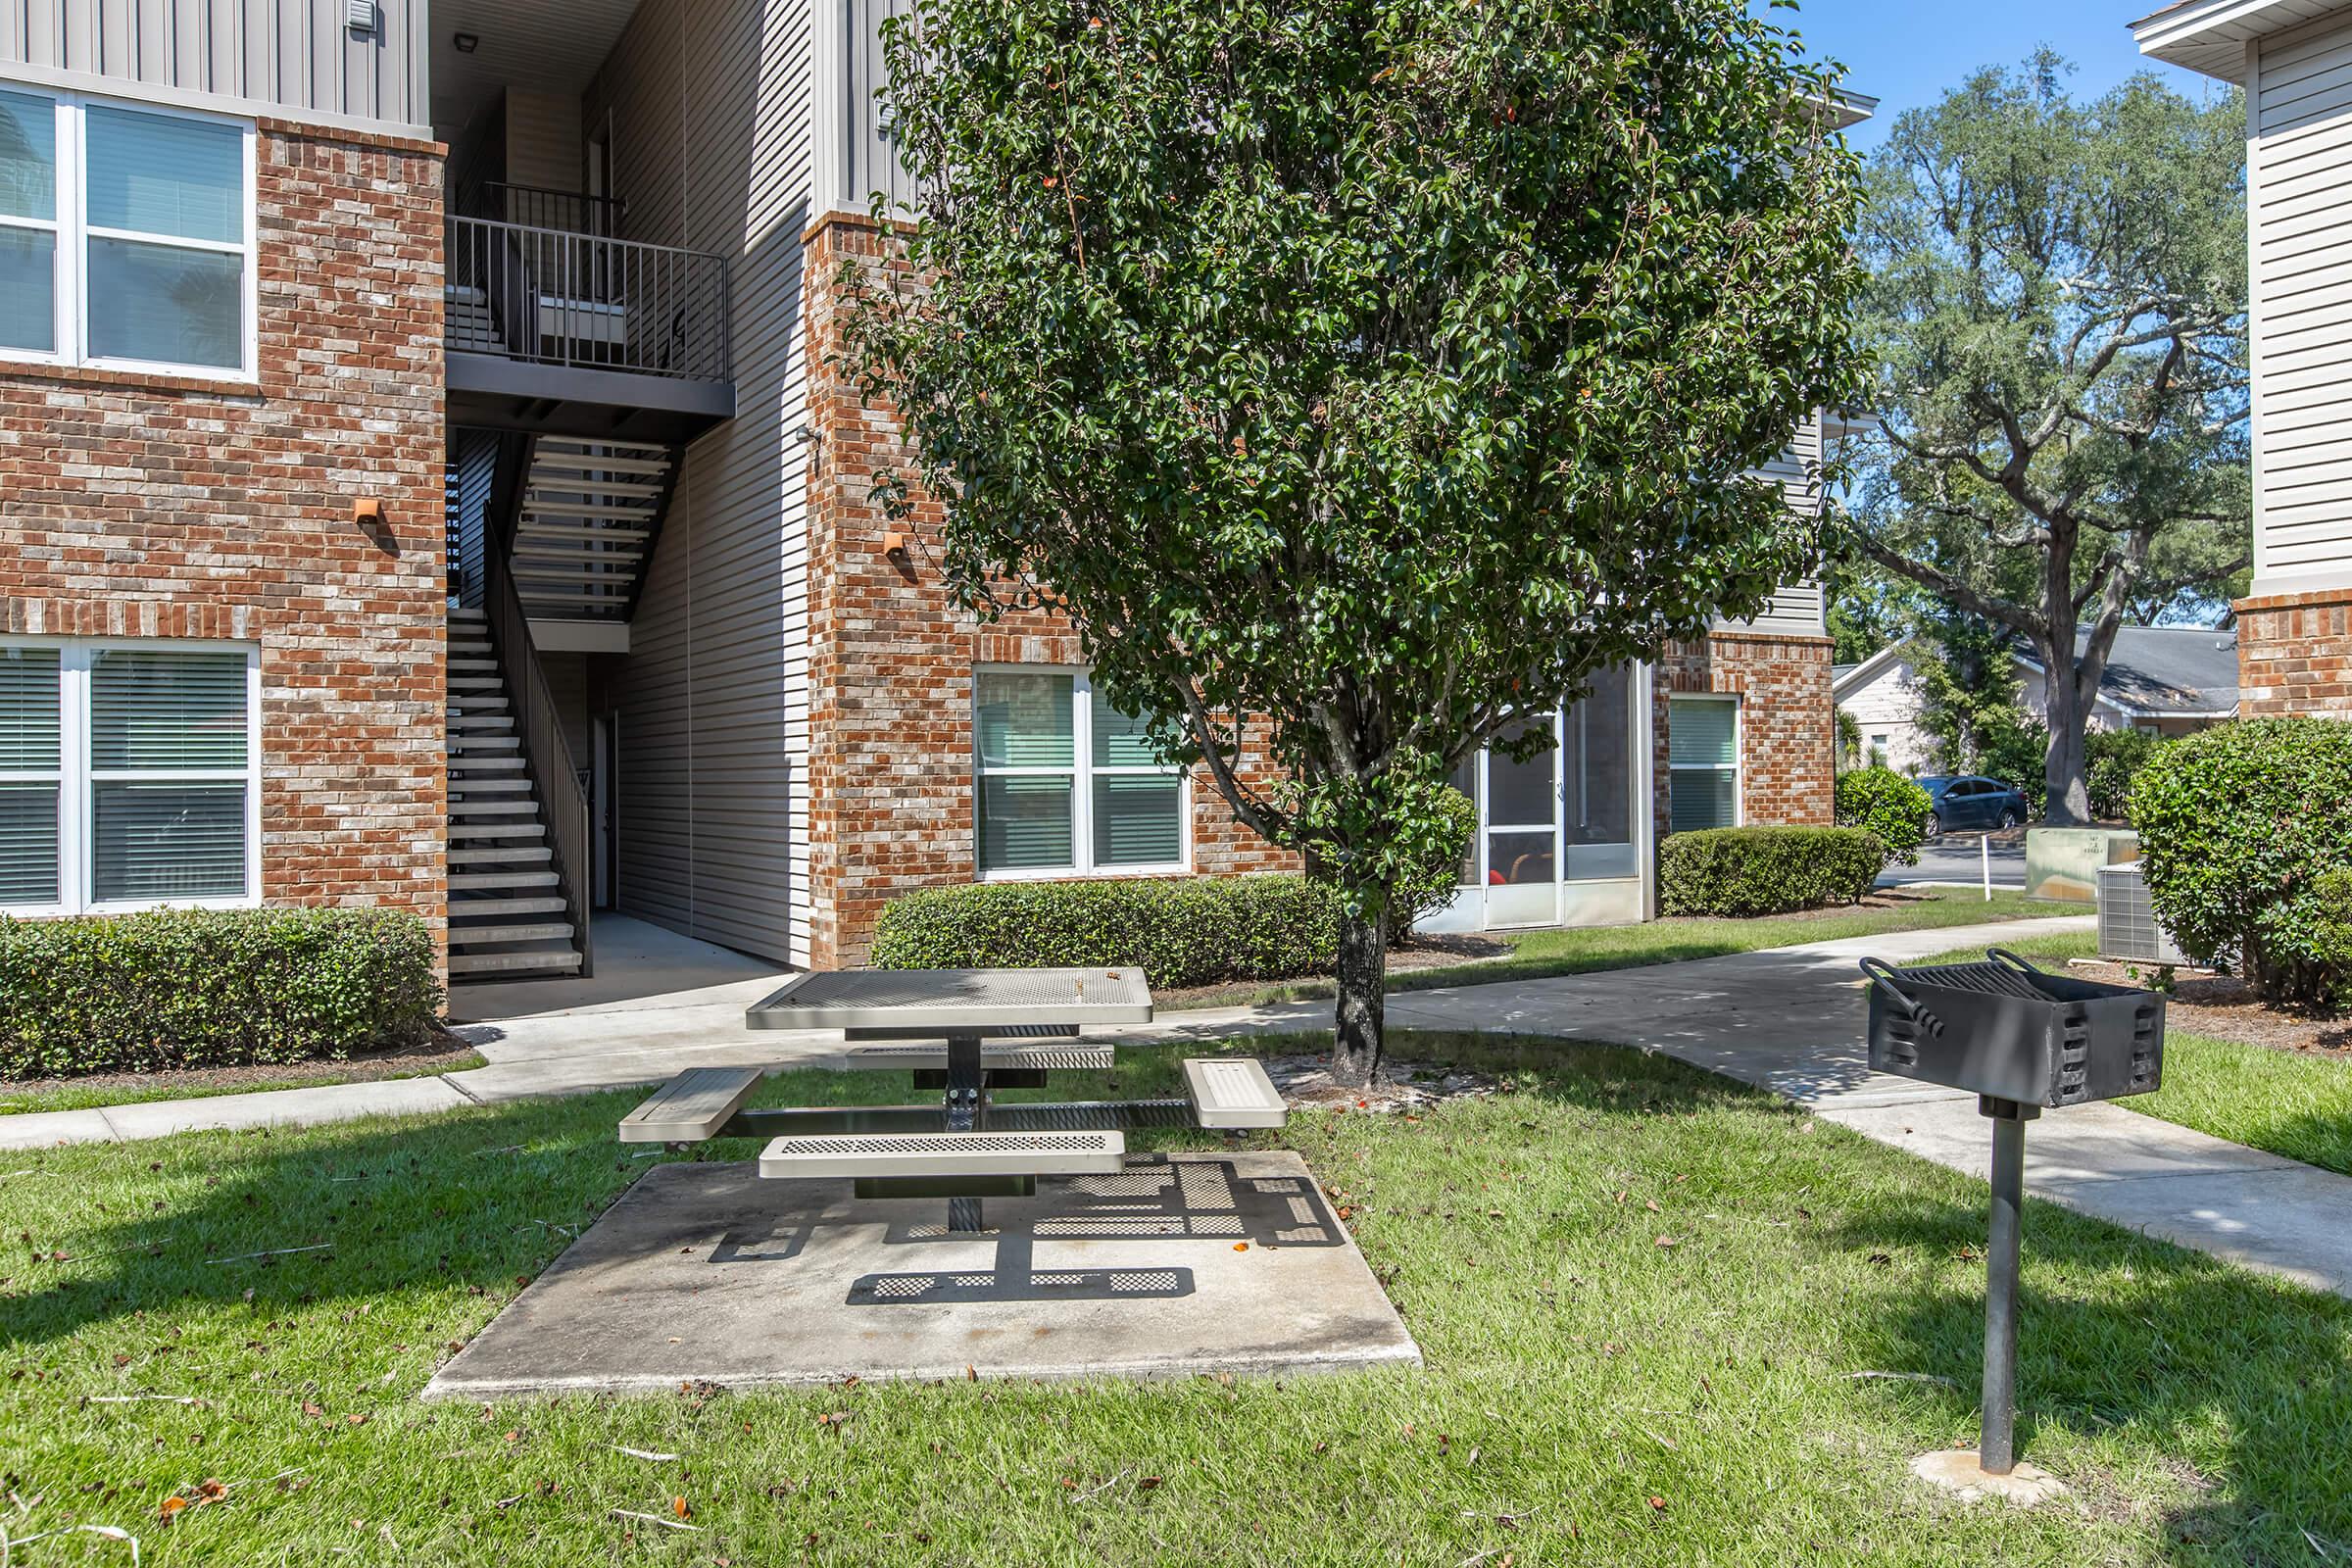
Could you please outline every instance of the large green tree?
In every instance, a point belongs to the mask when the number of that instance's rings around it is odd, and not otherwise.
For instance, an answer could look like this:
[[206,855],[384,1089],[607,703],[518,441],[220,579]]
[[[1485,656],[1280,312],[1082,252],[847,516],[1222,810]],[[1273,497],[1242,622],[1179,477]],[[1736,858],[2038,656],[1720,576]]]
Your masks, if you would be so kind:
[[1861,250],[1873,273],[1861,317],[1863,345],[1880,369],[1870,404],[1884,430],[1859,486],[1854,544],[1867,559],[2028,644],[2047,672],[2046,819],[2059,824],[2087,821],[2083,731],[2118,627],[2225,593],[2249,564],[2243,108],[2234,93],[2194,104],[2143,74],[2085,104],[2067,94],[2064,63],[2044,52],[2019,71],[1984,70],[1933,107],[1903,114],[1870,167]]
[[1076,627],[1099,689],[1214,785],[1239,818],[1345,891],[1335,1064],[1351,1081],[1378,1070],[1390,890],[1445,833],[1446,778],[1458,761],[1522,717],[1546,715],[1602,670],[1758,608],[1814,551],[1814,527],[1744,471],[1772,457],[1810,409],[1850,397],[1855,167],[1823,112],[1828,79],[1740,0],[923,0],[885,32],[893,136],[914,183],[907,273],[845,268],[852,366],[869,396],[899,408],[915,456],[881,492],[944,498],[941,557],[953,587],[981,617],[1043,606]]

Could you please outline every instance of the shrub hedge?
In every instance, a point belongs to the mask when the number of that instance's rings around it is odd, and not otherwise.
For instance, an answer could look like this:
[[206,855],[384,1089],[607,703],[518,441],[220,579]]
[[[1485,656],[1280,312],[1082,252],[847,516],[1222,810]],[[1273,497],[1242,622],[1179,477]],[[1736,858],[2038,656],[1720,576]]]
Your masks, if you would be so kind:
[[402,910],[294,908],[228,910],[168,909],[116,916],[37,920],[0,919],[0,1076],[19,1078],[325,1059],[417,1044],[427,1038],[440,1003],[431,934],[419,918]]
[[1461,877],[1461,863],[1478,829],[1479,817],[1475,802],[1460,790],[1448,787],[1441,792],[1439,813],[1443,820],[1432,848],[1392,889],[1389,912],[1389,940],[1394,944],[1407,938],[1418,921],[1446,907],[1458,894]]
[[2130,794],[2139,771],[2167,742],[2162,738],[2136,729],[2091,730],[2085,737],[2085,785],[2092,817],[2102,821],[2122,820],[2128,816]]
[[2317,718],[2276,718],[2227,723],[2161,747],[2141,766],[2129,801],[2131,822],[2139,835],[2143,876],[2155,914],[2191,957],[2227,965],[2242,974],[2265,996],[2301,1004],[2352,1004],[2352,953],[2345,952],[2347,872],[2352,872],[2352,723]]
[[919,891],[889,903],[880,917],[868,961],[881,968],[1098,965],[1140,967],[1153,987],[1178,988],[1240,980],[1269,980],[1332,972],[1338,956],[1339,905],[1333,890],[1297,874],[1221,878],[1107,879],[1088,881],[974,884]]
[[1665,838],[1660,845],[1658,890],[1661,914],[1753,917],[1856,902],[1869,892],[1886,862],[1887,847],[1876,834],[1856,827],[1755,826],[1678,833]]
[[1839,826],[1863,828],[1876,834],[1886,846],[1889,860],[1916,865],[1933,801],[1923,787],[1884,766],[1873,766],[1840,773],[1835,784],[1835,817]]

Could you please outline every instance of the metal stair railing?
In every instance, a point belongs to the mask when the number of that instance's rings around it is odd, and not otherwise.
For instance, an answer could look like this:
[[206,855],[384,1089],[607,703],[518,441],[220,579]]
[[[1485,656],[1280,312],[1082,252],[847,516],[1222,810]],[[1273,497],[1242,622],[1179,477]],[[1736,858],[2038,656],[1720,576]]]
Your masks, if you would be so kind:
[[497,536],[483,552],[484,613],[511,703],[526,771],[547,822],[553,864],[580,956],[579,976],[593,973],[590,910],[592,821],[590,803],[564,737],[561,714],[542,669],[508,560],[537,439],[527,434],[502,439],[500,489],[492,504]]

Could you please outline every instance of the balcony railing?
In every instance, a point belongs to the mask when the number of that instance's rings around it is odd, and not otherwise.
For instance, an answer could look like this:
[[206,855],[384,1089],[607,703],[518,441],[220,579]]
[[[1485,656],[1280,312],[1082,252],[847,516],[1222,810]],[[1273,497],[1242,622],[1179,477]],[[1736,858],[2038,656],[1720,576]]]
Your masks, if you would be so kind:
[[448,348],[540,365],[593,368],[700,381],[725,381],[730,374],[728,268],[722,256],[623,240],[565,228],[454,215],[446,220]]

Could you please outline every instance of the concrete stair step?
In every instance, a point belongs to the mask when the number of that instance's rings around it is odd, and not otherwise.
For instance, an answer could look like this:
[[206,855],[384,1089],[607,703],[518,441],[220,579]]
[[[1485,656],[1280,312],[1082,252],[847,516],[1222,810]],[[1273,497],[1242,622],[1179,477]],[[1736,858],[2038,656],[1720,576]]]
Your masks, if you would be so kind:
[[[449,919],[456,921],[536,914],[563,913],[568,906],[563,897],[542,897],[469,898],[451,902],[448,907]],[[459,927],[452,926],[452,940],[458,940]]]
[[452,891],[492,891],[504,889],[559,886],[559,877],[551,871],[467,871],[450,873],[447,884]]
[[661,484],[627,481],[543,479],[536,468],[526,489],[523,504],[527,510],[543,499],[563,501],[585,494],[617,497],[633,497],[657,501],[664,489]]
[[524,761],[517,756],[453,755],[447,763],[451,774],[469,774],[489,772],[521,771]]
[[538,808],[535,801],[526,795],[497,800],[453,801],[450,808],[453,818],[468,819],[486,816],[507,816],[535,814]]
[[546,951],[482,954],[450,954],[447,969],[452,976],[468,975],[483,976],[525,972],[573,973],[581,967],[577,952],[551,949]]
[[539,838],[545,835],[545,825],[535,820],[524,822],[472,822],[452,824],[448,831],[452,839],[526,839]]
[[476,946],[571,940],[574,929],[568,921],[453,927],[448,931],[451,946]]
[[535,482],[543,472],[603,472],[663,475],[670,466],[664,457],[623,456],[605,456],[584,452],[553,449],[543,444],[534,453],[532,472]]

